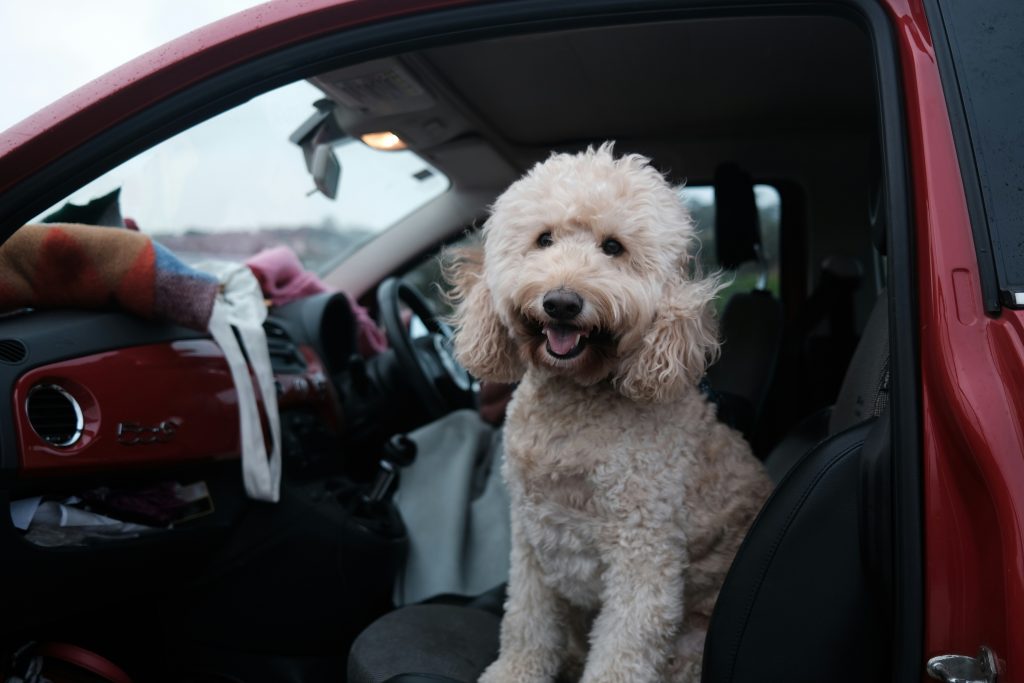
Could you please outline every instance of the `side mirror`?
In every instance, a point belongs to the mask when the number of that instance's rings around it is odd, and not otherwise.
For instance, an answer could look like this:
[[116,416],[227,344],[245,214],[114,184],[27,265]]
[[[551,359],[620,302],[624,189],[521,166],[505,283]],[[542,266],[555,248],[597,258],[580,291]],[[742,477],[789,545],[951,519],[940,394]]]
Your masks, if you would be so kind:
[[296,144],[302,149],[307,169],[313,177],[316,189],[332,200],[336,198],[341,175],[341,165],[333,150],[334,145],[349,137],[339,126],[334,115],[335,103],[326,98],[313,103],[317,111],[298,128],[290,137],[290,141]]

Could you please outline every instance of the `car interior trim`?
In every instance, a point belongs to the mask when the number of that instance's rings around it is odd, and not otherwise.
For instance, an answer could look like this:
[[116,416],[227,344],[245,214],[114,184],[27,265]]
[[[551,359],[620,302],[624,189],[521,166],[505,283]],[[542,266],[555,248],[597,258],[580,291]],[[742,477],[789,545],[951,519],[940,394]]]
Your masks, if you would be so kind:
[[[129,347],[36,367],[19,378],[14,389],[14,405],[26,407],[16,415],[22,475],[77,472],[95,469],[112,469],[196,458],[233,458],[239,453],[238,417],[231,378],[221,350],[212,340],[200,339]],[[42,387],[54,387],[78,407],[79,422],[78,437],[57,443],[44,438],[33,423],[28,404],[32,396]],[[108,375],[111,367],[135,367],[131,381],[126,383],[122,377]]]
[[[41,366],[133,345],[156,344],[176,341],[201,339],[204,335],[194,330],[170,324],[158,324],[121,313],[111,312],[99,313],[88,311],[36,311],[28,315],[7,318],[8,325],[27,351],[21,362],[0,364],[0,389],[13,397],[19,378]],[[13,413],[0,418],[0,479],[15,473],[19,466],[19,448]]]
[[889,306],[892,387],[889,410],[893,450],[891,480],[893,527],[893,663],[892,680],[915,680],[920,678],[924,644],[923,544],[923,482],[921,436],[922,424],[919,368],[918,303],[915,262],[916,246],[908,162],[909,154],[903,92],[902,64],[897,48],[897,36],[890,18],[880,6],[865,2],[862,8],[871,26],[880,98],[880,124],[884,178],[884,207],[888,223],[886,251],[889,262],[887,287]]

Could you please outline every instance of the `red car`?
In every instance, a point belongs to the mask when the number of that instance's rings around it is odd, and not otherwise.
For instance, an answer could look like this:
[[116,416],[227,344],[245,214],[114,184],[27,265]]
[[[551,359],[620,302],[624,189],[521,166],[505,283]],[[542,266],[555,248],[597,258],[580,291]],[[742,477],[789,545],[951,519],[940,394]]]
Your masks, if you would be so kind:
[[[250,501],[241,485],[238,398],[224,354],[205,332],[108,308],[36,306],[0,314],[0,491],[12,512],[0,520],[0,670],[5,680],[39,664],[52,680],[377,681],[472,680],[494,652],[501,595],[455,576],[441,593],[402,594],[403,577],[430,563],[409,538],[418,524],[446,529],[437,519],[403,520],[389,500],[411,453],[401,435],[478,405],[477,386],[451,360],[434,290],[439,249],[472,234],[504,187],[547,154],[616,139],[618,152],[639,151],[678,183],[702,230],[704,265],[736,271],[722,302],[723,357],[706,379],[721,416],[742,430],[779,484],[740,551],[719,597],[704,653],[703,681],[1024,680],[1024,124],[1024,5],[1013,0],[868,0],[721,2],[694,0],[318,1],[261,5],[200,29],[125,65],[0,134],[0,240],[42,220],[138,227],[190,263],[213,255],[237,261],[284,242],[333,290],[272,307],[265,327],[279,405],[284,472],[278,504]],[[74,533],[67,516],[99,512],[126,525]],[[353,301],[366,306],[388,333],[389,349],[371,344],[373,329]],[[59,285],[63,261],[36,266]],[[154,500],[181,502],[168,517]]]

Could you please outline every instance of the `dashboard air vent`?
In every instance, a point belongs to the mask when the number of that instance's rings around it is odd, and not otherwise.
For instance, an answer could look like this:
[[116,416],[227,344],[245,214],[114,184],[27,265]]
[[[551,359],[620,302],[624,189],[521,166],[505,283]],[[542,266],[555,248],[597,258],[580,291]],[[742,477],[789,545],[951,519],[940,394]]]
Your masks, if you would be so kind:
[[296,345],[284,327],[272,321],[266,321],[263,326],[267,336],[268,350],[274,372],[284,374],[302,374],[306,369],[306,364]]
[[27,355],[27,348],[21,341],[14,339],[0,339],[0,362],[11,364],[15,364],[23,362]]
[[45,441],[54,446],[61,447],[68,447],[76,443],[82,435],[84,424],[83,414],[80,405],[70,394],[58,385],[50,384],[39,384],[32,388],[27,399],[27,412],[28,420],[35,432]]

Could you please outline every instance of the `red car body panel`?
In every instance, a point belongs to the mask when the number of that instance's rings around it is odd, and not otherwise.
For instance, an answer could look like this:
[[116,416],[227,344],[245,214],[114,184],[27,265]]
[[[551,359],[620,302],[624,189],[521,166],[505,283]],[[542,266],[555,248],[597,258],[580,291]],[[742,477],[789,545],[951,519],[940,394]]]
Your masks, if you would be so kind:
[[[996,319],[984,313],[968,209],[940,75],[922,2],[918,0],[882,0],[894,24],[901,55],[917,249],[921,393],[923,408],[925,654],[975,653],[980,645],[990,645],[1006,663],[1001,680],[1024,682],[1024,594],[1024,395],[1024,312],[1005,310]],[[177,92],[253,58],[339,30],[392,17],[470,2],[466,0],[312,0],[268,3],[233,16],[182,37],[89,84],[7,131],[0,141],[0,193],[119,122]]]
[[277,50],[337,31],[391,18],[464,3],[469,0],[303,0],[284,2],[267,2],[193,31],[137,58],[80,88],[5,131],[0,138],[0,193],[4,191],[105,130],[167,97],[226,70]]
[[916,224],[923,421],[925,556],[925,656],[953,653],[974,654],[985,644],[1004,660],[1003,681],[1024,681],[1024,557],[1024,358],[1024,312],[1005,309],[996,319],[985,315],[980,292],[980,277],[967,203],[945,99],[923,5],[919,0],[888,0],[898,33],[903,70]]

